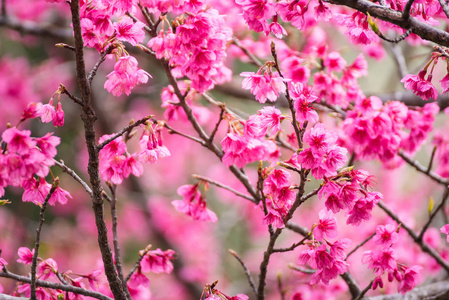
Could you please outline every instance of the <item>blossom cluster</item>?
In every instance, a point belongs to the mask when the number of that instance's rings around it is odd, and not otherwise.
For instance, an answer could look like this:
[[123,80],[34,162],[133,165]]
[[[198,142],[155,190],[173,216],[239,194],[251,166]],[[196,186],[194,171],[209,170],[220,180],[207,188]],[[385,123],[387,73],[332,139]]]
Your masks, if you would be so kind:
[[364,252],[362,260],[362,264],[367,264],[369,269],[373,269],[377,277],[374,279],[372,287],[374,291],[378,287],[382,288],[384,284],[383,285],[382,275],[386,273],[388,274],[388,281],[391,282],[395,279],[399,282],[398,291],[404,294],[415,287],[417,283],[419,274],[422,269],[422,266],[415,265],[408,267],[397,262],[399,256],[396,250],[392,247],[398,240],[398,228],[390,224],[386,225],[377,225],[376,234],[373,239],[377,246],[377,248],[373,250],[369,250]]
[[[184,185],[178,188],[177,193],[182,196],[183,196],[183,200],[175,200],[171,202],[176,210],[189,216],[196,220],[213,222],[217,222],[217,216],[213,211],[206,207],[206,201],[203,194],[207,188],[207,183],[200,184],[200,183],[193,185]],[[204,190],[199,190],[201,188]]]
[[107,142],[105,146],[99,151],[100,169],[100,174],[102,179],[113,184],[121,184],[124,178],[128,178],[132,174],[138,178],[143,172],[142,163],[155,163],[160,159],[170,156],[168,148],[163,144],[162,133],[162,127],[158,124],[147,124],[139,140],[140,151],[132,154],[127,151],[127,146],[122,136],[114,137],[114,135],[103,135],[99,140],[99,144]]

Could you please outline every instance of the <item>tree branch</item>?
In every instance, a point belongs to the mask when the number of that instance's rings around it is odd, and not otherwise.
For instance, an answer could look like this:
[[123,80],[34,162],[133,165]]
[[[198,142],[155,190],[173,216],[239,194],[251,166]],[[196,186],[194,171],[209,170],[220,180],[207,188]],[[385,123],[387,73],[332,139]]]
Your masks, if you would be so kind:
[[[75,293],[81,295],[87,296],[102,300],[113,300],[113,299],[100,293],[71,285],[67,285],[59,283],[55,283],[41,280],[37,279],[36,281],[36,285],[42,287],[69,292]],[[21,276],[10,272],[4,269],[4,270],[0,272],[0,277],[13,279],[17,281],[26,283],[31,284],[31,278],[29,277]]]
[[393,10],[393,9],[376,4],[367,0],[328,0],[329,3],[350,7],[359,11],[365,14],[369,13],[373,17],[383,20],[398,26],[406,30],[410,28],[412,32],[422,38],[444,46],[449,47],[449,33],[437,28],[424,23],[411,16],[407,19],[404,18],[403,13]]
[[249,270],[243,261],[234,250],[230,249],[229,248],[229,253],[236,258],[243,268],[246,276],[251,287],[255,295],[257,296],[257,290],[253,279],[251,275]]

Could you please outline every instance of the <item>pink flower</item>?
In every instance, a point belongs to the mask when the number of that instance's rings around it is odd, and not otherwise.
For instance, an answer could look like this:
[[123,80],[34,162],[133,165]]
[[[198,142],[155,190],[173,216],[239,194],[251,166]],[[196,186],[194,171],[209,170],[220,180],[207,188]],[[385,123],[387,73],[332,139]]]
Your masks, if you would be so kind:
[[27,202],[32,202],[37,205],[41,206],[44,202],[46,197],[50,190],[51,185],[46,182],[44,178],[42,178],[38,181],[33,177],[28,180],[24,180],[22,184],[24,191],[22,198],[22,201]]
[[18,254],[19,258],[17,261],[17,262],[25,264],[25,265],[30,264],[32,263],[32,259],[34,255],[34,249],[32,250],[26,247],[20,247],[18,250]]
[[2,139],[9,145],[7,149],[11,152],[16,152],[20,154],[25,154],[29,152],[32,147],[33,149],[36,145],[36,142],[30,138],[30,134],[31,136],[31,131],[27,130],[23,130],[21,131],[15,128],[9,128],[4,131],[2,135]]
[[145,32],[143,30],[144,24],[141,22],[135,22],[129,17],[126,16],[119,19],[119,21],[114,24],[117,39],[128,42],[135,47],[137,43],[142,42],[145,36]]
[[426,81],[425,77],[427,70],[421,70],[418,75],[414,75],[410,74],[405,77],[400,81],[404,83],[405,88],[412,91],[415,94],[425,100],[427,100],[431,98],[435,100],[438,98],[438,93],[436,89],[431,82],[432,75],[428,75],[427,79]]
[[175,258],[175,252],[171,249],[164,251],[158,248],[158,249],[150,251],[145,255],[141,262],[140,266],[144,272],[152,272],[158,274],[163,272],[168,274],[172,272],[173,268],[173,265],[171,261]]
[[63,205],[67,203],[67,198],[73,199],[72,198],[71,194],[58,186],[53,193],[50,198],[48,202],[49,204],[53,206],[57,203],[59,203]]
[[346,62],[341,56],[339,53],[334,51],[334,52],[329,53],[326,57],[323,62],[324,66],[328,68],[328,72],[338,72],[342,71],[345,67],[346,66]]
[[49,259],[42,261],[37,267],[37,274],[41,280],[45,280],[49,278],[55,274],[58,270],[57,264],[53,259],[49,258]]
[[393,248],[383,248],[378,250],[372,250],[364,252],[362,259],[362,264],[368,264],[368,269],[373,269],[377,276],[381,276],[385,271],[389,271],[393,272],[397,269],[397,265],[396,261],[398,257],[396,253]]
[[0,269],[1,271],[4,267],[8,265],[8,263],[4,259],[0,257]]
[[141,269],[140,267],[139,267],[136,272],[133,273],[129,279],[129,280],[127,283],[128,287],[135,290],[142,286],[142,287],[146,287],[149,285],[150,281],[146,276],[142,274]]
[[184,185],[179,187],[177,191],[179,195],[183,196],[183,200],[176,200],[172,201],[172,205],[174,206],[176,210],[189,216],[196,220],[204,221],[217,222],[217,217],[215,213],[206,207],[206,202],[202,195],[198,190],[198,184],[196,185]]
[[440,80],[441,86],[443,90],[442,93],[448,93],[449,91],[449,73],[447,74]]
[[403,278],[398,287],[398,291],[403,295],[407,292],[413,289],[416,285],[419,278],[419,272],[423,269],[421,266],[415,265],[407,269],[404,273]]
[[63,126],[64,124],[64,111],[62,110],[62,106],[60,102],[57,103],[55,118],[54,116],[53,120],[53,124],[55,127],[58,126]]
[[333,238],[337,236],[338,235],[337,228],[336,219],[334,215],[333,215],[331,211],[325,210],[324,209],[319,212],[319,221],[313,231],[314,236],[317,240],[321,240],[326,237],[329,238]]
[[323,124],[319,123],[315,125],[315,126],[305,133],[304,137],[304,141],[309,144],[313,153],[319,155],[323,154],[328,151],[329,148],[334,145],[337,140],[337,136],[333,133],[326,130]]
[[373,239],[373,241],[377,244],[385,246],[389,246],[397,242],[399,238],[395,226],[391,224],[384,225],[386,226],[381,225],[377,226],[376,233],[376,234]]
[[128,55],[120,57],[114,67],[114,71],[107,75],[108,79],[104,84],[104,88],[109,92],[115,96],[119,96],[123,94],[130,95],[132,89],[139,84],[146,83],[151,75],[138,67],[138,61],[133,57]]
[[244,72],[239,75],[245,77],[242,83],[242,87],[245,89],[249,89],[255,96],[255,97],[260,103],[264,103],[268,100],[272,102],[276,101],[280,93],[285,93],[286,89],[284,82],[284,79],[272,73],[264,73],[264,74],[249,72]]
[[29,103],[22,114],[21,119],[22,120],[26,120],[28,119],[40,117],[42,113],[41,109],[42,107],[42,103],[36,103],[32,102],[30,103]]

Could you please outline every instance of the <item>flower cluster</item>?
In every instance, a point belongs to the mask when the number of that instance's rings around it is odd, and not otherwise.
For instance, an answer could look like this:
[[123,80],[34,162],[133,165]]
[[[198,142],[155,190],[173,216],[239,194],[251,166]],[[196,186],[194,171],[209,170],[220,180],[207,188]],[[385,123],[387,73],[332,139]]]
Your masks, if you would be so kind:
[[151,75],[142,69],[138,68],[138,63],[136,59],[130,55],[126,55],[119,58],[114,67],[114,71],[113,71],[107,75],[108,78],[104,84],[104,88],[109,92],[115,96],[119,96],[123,94],[130,95],[132,89],[139,84],[146,83]]
[[346,255],[345,251],[352,242],[348,239],[342,239],[331,243],[325,240],[325,243],[320,243],[314,240],[306,243],[309,249],[301,251],[299,255],[298,262],[299,264],[304,265],[308,264],[311,268],[316,270],[312,276],[310,282],[312,285],[321,282],[327,285],[333,279],[347,271]]
[[372,269],[377,274],[372,287],[374,291],[378,287],[383,287],[382,275],[386,273],[388,274],[388,281],[391,282],[395,279],[399,282],[398,291],[404,294],[416,286],[418,279],[419,273],[422,268],[421,266],[415,265],[411,267],[407,267],[397,262],[398,257],[399,257],[396,251],[392,246],[398,241],[398,228],[390,224],[384,226],[382,225],[377,226],[376,234],[373,239],[377,246],[378,247],[374,250],[365,251],[361,262],[368,265],[368,269]]
[[170,28],[166,33],[162,29],[159,34],[148,42],[148,46],[156,52],[157,57],[167,59],[173,68],[173,74],[178,77],[187,76],[191,81],[191,87],[200,93],[202,93],[213,88],[216,83],[222,83],[230,79],[231,72],[228,68],[224,66],[223,60],[226,56],[226,44],[231,40],[232,32],[230,28],[226,26],[223,17],[214,9],[208,9],[208,10],[190,14],[186,17],[180,17],[176,19],[176,29],[173,33]]
[[263,218],[263,224],[268,225],[270,224],[277,228],[285,228],[284,219],[292,206],[294,202],[296,194],[291,188],[292,186],[290,182],[291,176],[288,172],[280,169],[273,169],[264,182],[264,186],[263,191],[266,198],[267,215]]
[[[9,128],[3,132],[2,137],[4,143],[6,143],[4,151],[0,155],[0,196],[4,196],[4,187],[10,185],[24,188],[23,201],[30,201],[36,204],[42,204],[51,187],[44,179],[49,173],[50,167],[54,165],[53,159],[57,152],[56,147],[60,142],[60,138],[56,137],[51,134],[46,134],[45,136],[38,138],[31,137],[31,131],[27,130],[19,130],[16,128]],[[61,202],[57,200],[55,192],[50,203]],[[58,187],[58,191],[69,196],[68,193]],[[36,180],[35,176],[41,178]],[[61,200],[64,204],[67,201]]]
[[352,170],[335,180],[330,180],[326,179],[318,194],[321,199],[325,200],[325,204],[326,208],[334,213],[336,213],[343,209],[347,211],[348,215],[347,224],[351,224],[357,226],[364,220],[366,221],[371,218],[371,212],[374,207],[383,197],[379,192],[371,192],[367,190],[373,182],[373,177],[363,170]]
[[384,105],[379,98],[373,96],[356,102],[355,109],[348,113],[343,125],[343,130],[349,138],[349,142],[346,146],[354,151],[360,158],[367,159],[379,158],[382,162],[387,163],[393,160],[400,149],[402,149],[409,153],[414,153],[425,140],[428,134],[433,128],[432,124],[439,109],[437,104],[433,103],[426,104],[423,108],[409,108],[402,103],[397,101],[391,101]]
[[248,121],[245,122],[243,130],[239,128],[231,122],[231,130],[221,142],[221,144],[224,154],[222,161],[227,166],[235,165],[240,168],[244,167],[247,164],[258,160],[275,159],[280,155],[279,150],[275,143],[271,140],[266,139],[265,135],[270,132],[275,134],[281,130],[280,123],[284,118],[279,110],[273,107],[266,107],[254,115],[250,116]]
[[[215,213],[206,207],[206,201],[203,196],[203,193],[207,188],[207,183],[202,183],[200,182],[194,185],[184,185],[178,188],[177,193],[182,196],[183,196],[183,200],[176,200],[172,201],[172,205],[174,206],[176,210],[189,216],[196,220],[213,222],[217,222],[217,217]],[[199,190],[202,185],[203,192]]]
[[313,176],[317,179],[333,176],[337,174],[337,170],[343,167],[347,160],[346,153],[347,155],[347,150],[345,148],[335,145],[338,138],[336,134],[330,131],[326,130],[323,124],[317,123],[314,127],[307,131],[304,136],[304,142],[308,143],[310,147],[305,149],[296,155],[296,159],[303,169],[310,169]]
[[[139,141],[140,152],[132,154],[128,153],[126,143],[120,135],[107,143],[99,152],[100,168],[100,175],[103,180],[116,184],[121,184],[124,178],[128,178],[130,174],[139,177],[143,172],[143,168],[142,163],[148,162],[151,163],[155,163],[160,159],[171,155],[169,151],[163,144],[162,135],[162,128],[158,125],[149,124],[145,126],[145,129]],[[99,140],[100,145],[114,136],[115,135],[104,135]]]
[[164,251],[158,248],[155,250],[149,250],[149,245],[146,250],[141,250],[139,254],[142,258],[135,272],[131,276],[127,284],[131,294],[136,294],[141,287],[145,288],[149,285],[150,281],[142,272],[152,272],[156,274],[165,273],[170,274],[173,270],[173,263],[171,262],[175,257],[176,253],[171,249]]

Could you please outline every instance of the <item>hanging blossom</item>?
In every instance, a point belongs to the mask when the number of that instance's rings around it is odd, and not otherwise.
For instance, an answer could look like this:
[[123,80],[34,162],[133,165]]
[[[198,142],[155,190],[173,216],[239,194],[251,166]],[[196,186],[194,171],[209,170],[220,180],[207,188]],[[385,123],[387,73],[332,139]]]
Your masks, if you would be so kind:
[[[162,125],[158,124],[147,124],[139,140],[140,152],[131,154],[127,150],[126,143],[121,136],[111,141],[102,148],[99,153],[100,165],[100,174],[103,180],[117,184],[121,184],[124,178],[128,178],[132,174],[138,178],[143,172],[142,163],[148,162],[154,164],[160,159],[170,156],[169,150],[163,145],[162,132]],[[104,135],[99,140],[100,144],[112,137],[114,135]]]
[[298,262],[299,264],[304,265],[308,264],[311,268],[316,270],[312,276],[310,282],[311,285],[322,282],[323,284],[328,285],[331,280],[346,272],[348,264],[345,262],[346,256],[345,250],[350,246],[351,242],[349,239],[341,239],[343,240],[338,240],[332,243],[326,241],[322,244],[314,240],[306,243],[308,249],[301,251],[299,255]]
[[[295,200],[296,194],[291,183],[290,182],[291,176],[287,171],[279,169],[275,169],[264,175],[268,177],[264,181],[263,191],[266,198],[267,215],[263,218],[263,225],[272,225],[277,228],[285,228],[284,220],[292,206]],[[261,203],[261,208],[263,208]],[[266,173],[266,169],[264,173]]]
[[148,45],[155,52],[157,57],[166,59],[172,67],[172,72],[174,76],[178,78],[186,76],[191,80],[191,87],[200,93],[202,93],[213,88],[217,84],[221,84],[231,79],[232,71],[224,65],[224,59],[226,55],[227,43],[231,41],[232,37],[232,32],[231,28],[227,26],[222,15],[219,15],[218,11],[214,9],[210,9],[196,13],[192,13],[185,17],[179,17],[173,22],[175,28],[174,33],[171,28],[165,32],[163,28],[165,21],[162,24],[162,28],[157,36],[149,40]]
[[[35,138],[31,137],[31,131],[27,130],[19,130],[16,128],[9,128],[2,133],[2,139],[7,144],[5,149],[0,155],[0,196],[3,196],[5,187],[9,185],[25,188],[25,192],[23,197],[23,201],[30,201],[36,204],[42,204],[50,188],[43,178],[47,176],[51,167],[54,163],[53,159],[57,152],[56,147],[60,142],[60,138],[52,136],[52,133],[39,138]],[[41,177],[37,181],[34,176]]]
[[134,57],[129,55],[125,55],[118,58],[113,71],[107,75],[107,79],[103,87],[110,93],[115,96],[119,96],[123,94],[130,95],[132,89],[139,84],[146,83],[151,76],[150,74],[143,70],[138,67],[138,62]]
[[232,300],[249,300],[248,296],[244,294],[237,294],[236,296],[232,296],[232,297],[227,295],[221,291],[215,288],[218,282],[219,281],[217,281],[212,284],[209,285],[209,284],[204,287],[201,298],[202,300],[204,295],[204,300],[219,300],[223,299]]
[[369,191],[369,189],[373,183],[373,176],[369,175],[369,173],[363,170],[352,170],[343,172],[345,176],[332,180],[325,178],[324,183],[318,194],[320,199],[324,199],[326,208],[334,213],[337,213],[341,210],[347,210],[347,223],[356,226],[360,225],[362,221],[367,221],[371,219],[371,213],[373,209],[383,197],[381,193]]
[[344,148],[336,145],[337,138],[338,138],[336,134],[326,129],[323,124],[317,123],[314,127],[307,131],[304,136],[304,142],[310,145],[310,147],[303,150],[295,157],[298,163],[305,169],[310,169],[313,176],[317,179],[321,179],[325,177],[333,176],[337,174],[337,170],[343,167],[347,160],[346,155],[348,151]]
[[205,182],[200,182],[194,185],[184,185],[178,188],[177,193],[182,196],[183,196],[183,200],[175,200],[171,202],[176,210],[189,216],[196,220],[213,222],[217,222],[217,216],[213,211],[206,207],[206,201],[204,198],[203,194],[208,187],[208,184]]
[[388,281],[391,282],[395,279],[399,282],[398,290],[402,295],[413,289],[417,285],[419,278],[419,274],[423,267],[416,265],[409,267],[397,262],[399,255],[393,246],[398,240],[397,232],[399,231],[399,228],[389,224],[385,226],[381,225],[377,226],[376,234],[373,239],[378,246],[377,248],[373,250],[365,251],[362,258],[362,263],[367,265],[368,269],[372,269],[376,276],[375,280],[373,282],[372,288],[374,291],[378,287],[383,288],[384,284],[381,276],[386,273],[388,274]]
[[411,90],[415,94],[425,100],[429,100],[431,98],[435,100],[438,98],[438,93],[436,89],[431,82],[432,78],[432,74],[430,74],[425,78],[427,70],[422,70],[416,75],[410,74],[403,78],[401,81],[406,89]]
[[281,77],[276,73],[272,72],[272,64],[267,64],[260,69],[259,69],[257,73],[251,72],[242,72],[240,75],[246,78],[242,81],[242,87],[245,89],[249,89],[251,92],[260,103],[264,103],[268,100],[272,102],[276,101],[280,94],[286,92],[286,88],[285,84],[288,80]]
[[248,121],[245,122],[243,130],[238,125],[236,120],[231,120],[230,125],[230,131],[221,142],[221,144],[224,154],[222,161],[228,167],[234,164],[239,168],[243,168],[246,164],[261,160],[274,160],[278,158],[280,154],[278,147],[273,140],[265,139],[265,134],[269,132],[274,133],[279,132],[280,128],[280,123],[284,117],[282,116],[280,111],[273,107],[271,108],[265,108],[259,111],[257,115],[250,116]]

